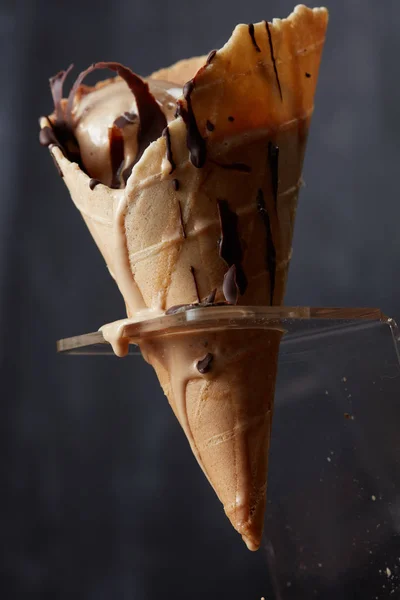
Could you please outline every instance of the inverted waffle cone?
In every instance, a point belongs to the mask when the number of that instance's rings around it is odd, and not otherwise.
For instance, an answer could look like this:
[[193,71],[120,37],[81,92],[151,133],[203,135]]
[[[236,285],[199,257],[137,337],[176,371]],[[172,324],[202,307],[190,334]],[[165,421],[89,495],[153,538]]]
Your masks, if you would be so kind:
[[[174,170],[168,157],[165,137],[161,137],[149,146],[133,169],[125,189],[115,190],[101,184],[90,190],[88,176],[56,147],[51,149],[74,201],[82,215],[124,297],[129,317],[145,308],[166,310],[174,305],[198,302],[216,288],[216,301],[224,300],[223,280],[229,265],[220,255],[221,225],[218,203],[225,200],[236,215],[243,254],[241,265],[247,280],[246,290],[238,298],[238,303],[245,305],[280,305],[283,301],[291,252],[293,231],[304,156],[327,20],[327,10],[298,6],[288,19],[256,24],[253,30],[246,25],[239,25],[226,45],[206,65],[201,57],[155,73],[154,77],[179,83],[193,76],[194,87],[191,102],[200,135],[206,140],[207,154],[205,165],[198,169],[191,163],[187,145],[187,128],[181,116],[169,124]],[[141,346],[145,357],[154,366],[165,393],[188,438],[194,453],[221,501],[229,518],[251,549],[259,547],[263,523],[271,419],[280,332],[229,331],[213,332],[209,347],[202,346],[204,335],[186,336],[154,340]],[[212,369],[202,376],[193,367],[207,352],[213,355]],[[269,154],[271,147],[279,150],[279,162],[275,179]],[[178,357],[185,358],[185,371],[180,370]],[[186,98],[180,101],[183,111],[188,109]]]
[[[260,544],[263,526],[266,494],[266,478],[278,352],[281,332],[273,329],[265,331],[248,331],[228,330],[221,332],[205,332],[159,337],[142,345],[142,351],[145,357],[154,367],[164,391],[170,401],[173,410],[188,438],[193,452],[223,505],[226,513],[235,528],[242,536],[249,549],[256,550]],[[195,368],[196,361],[209,352],[213,357],[212,368],[208,374],[202,375]]]

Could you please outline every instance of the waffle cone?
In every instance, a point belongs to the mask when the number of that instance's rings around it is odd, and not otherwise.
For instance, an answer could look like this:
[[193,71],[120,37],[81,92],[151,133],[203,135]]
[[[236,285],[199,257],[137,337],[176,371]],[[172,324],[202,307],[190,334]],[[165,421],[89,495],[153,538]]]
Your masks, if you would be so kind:
[[[240,267],[246,278],[236,302],[245,305],[280,305],[283,301],[291,252],[298,193],[302,183],[301,174],[327,22],[327,10],[298,6],[288,19],[237,27],[228,43],[205,63],[203,56],[155,73],[152,77],[179,83],[193,77],[191,104],[199,132],[207,147],[207,157],[200,169],[194,166],[188,142],[188,127],[181,115],[168,125],[174,165],[168,157],[165,136],[151,143],[133,169],[124,189],[113,189],[101,184],[90,190],[90,178],[56,146],[50,147],[66,184],[123,295],[129,317],[144,309],[166,310],[175,305],[197,303],[216,289],[216,301],[225,300],[224,278],[230,265],[220,251],[224,241],[221,202],[235,215],[241,250]],[[220,499],[231,522],[252,549],[259,547],[263,521],[269,440],[280,333],[227,331],[215,332],[206,349],[200,334],[159,338],[141,345],[144,355],[156,370],[161,384],[199,462]],[[192,369],[207,352],[213,355],[213,368],[203,376]],[[190,109],[187,95],[178,101],[183,116]],[[44,128],[52,116],[41,120]]]
[[[249,549],[258,550],[262,535],[266,494],[268,457],[272,417],[275,380],[281,331],[228,330],[224,331],[204,332],[159,337],[142,345],[142,351],[146,359],[155,369],[161,384],[175,414],[187,436],[193,452],[224,507],[225,511],[233,526],[242,536]],[[209,353],[213,356],[210,371],[202,375],[196,368],[197,361]]]

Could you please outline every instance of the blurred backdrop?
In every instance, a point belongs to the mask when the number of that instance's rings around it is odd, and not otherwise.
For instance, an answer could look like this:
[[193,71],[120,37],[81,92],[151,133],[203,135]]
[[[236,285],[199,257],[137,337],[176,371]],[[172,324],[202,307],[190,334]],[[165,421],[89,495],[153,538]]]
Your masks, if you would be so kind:
[[[255,554],[250,561],[197,466],[150,367],[139,358],[68,357],[55,355],[55,339],[93,330],[124,315],[123,303],[46,150],[38,144],[38,117],[53,110],[47,78],[73,62],[77,72],[97,60],[118,60],[143,75],[188,56],[203,54],[224,44],[236,24],[286,16],[293,7],[293,0],[225,0],[179,1],[1,0],[0,7],[2,92],[0,119],[2,151],[0,213],[0,363],[2,387],[0,425],[0,598],[21,598],[106,600],[132,598],[259,598],[265,591],[252,585],[252,573],[262,559]],[[288,305],[375,306],[400,319],[399,253],[400,82],[398,75],[400,5],[398,0],[325,0],[331,13],[304,173],[306,184],[300,198],[287,298]],[[219,563],[218,575],[209,570]]]

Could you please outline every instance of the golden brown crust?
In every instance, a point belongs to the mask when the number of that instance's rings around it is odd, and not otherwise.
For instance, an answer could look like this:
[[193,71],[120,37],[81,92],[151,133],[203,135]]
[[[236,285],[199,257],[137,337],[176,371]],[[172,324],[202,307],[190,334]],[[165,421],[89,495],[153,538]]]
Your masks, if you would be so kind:
[[206,62],[206,56],[200,56],[181,60],[169,67],[158,70],[147,77],[147,79],[157,79],[183,85],[188,81],[194,77],[197,72]]

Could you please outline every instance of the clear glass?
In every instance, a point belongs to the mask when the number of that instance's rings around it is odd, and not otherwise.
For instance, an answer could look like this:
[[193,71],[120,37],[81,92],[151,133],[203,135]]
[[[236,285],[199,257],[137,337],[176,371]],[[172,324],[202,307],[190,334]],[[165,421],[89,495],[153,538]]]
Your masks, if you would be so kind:
[[[370,600],[400,598],[400,380],[399,335],[395,322],[375,309],[358,309],[215,307],[192,310],[131,325],[128,332],[137,343],[142,337],[212,328],[280,328],[286,332],[281,345],[269,470],[268,495],[263,544],[256,556],[243,548],[240,538],[223,527],[214,534],[204,527],[191,528],[192,536],[185,548],[174,548],[175,524],[171,523],[170,553],[180,558],[174,578],[178,583],[185,569],[195,570],[190,561],[190,544],[206,548],[210,541],[224,549],[218,562],[207,566],[207,576],[221,582],[222,572],[226,580],[226,599],[241,600],[245,597],[272,600]],[[88,354],[110,353],[109,347],[99,332],[59,341],[58,346],[60,352]],[[186,590],[190,598],[203,598],[206,583]],[[185,502],[196,504],[196,494],[189,491]],[[243,583],[248,581],[247,594],[243,596]],[[208,597],[215,598],[211,582]]]

